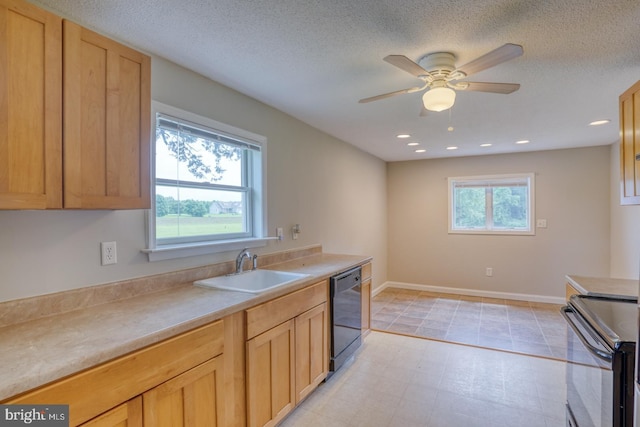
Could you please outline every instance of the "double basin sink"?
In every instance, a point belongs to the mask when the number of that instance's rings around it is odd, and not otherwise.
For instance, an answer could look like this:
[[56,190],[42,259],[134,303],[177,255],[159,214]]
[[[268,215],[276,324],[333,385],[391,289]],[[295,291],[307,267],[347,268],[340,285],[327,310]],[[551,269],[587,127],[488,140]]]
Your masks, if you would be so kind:
[[222,276],[218,276],[193,282],[197,286],[215,288],[225,290],[237,291],[257,294],[283,286],[305,278],[311,275],[305,274],[271,270],[256,269],[240,273]]

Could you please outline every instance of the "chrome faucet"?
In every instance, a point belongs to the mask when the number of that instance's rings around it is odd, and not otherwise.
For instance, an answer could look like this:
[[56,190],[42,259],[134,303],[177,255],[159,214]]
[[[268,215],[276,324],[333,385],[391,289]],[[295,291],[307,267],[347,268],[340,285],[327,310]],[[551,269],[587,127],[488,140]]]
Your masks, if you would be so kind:
[[250,259],[251,259],[251,255],[247,249],[248,248],[244,248],[238,255],[236,259],[236,269],[235,273],[238,274],[243,272],[243,262],[245,258]]

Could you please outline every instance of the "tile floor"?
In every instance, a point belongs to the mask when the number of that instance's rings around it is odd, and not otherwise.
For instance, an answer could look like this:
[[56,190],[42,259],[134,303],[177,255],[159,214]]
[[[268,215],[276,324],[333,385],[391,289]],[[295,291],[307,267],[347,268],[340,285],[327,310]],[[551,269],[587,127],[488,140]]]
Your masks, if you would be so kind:
[[385,332],[373,331],[367,336],[363,345],[352,360],[324,383],[281,423],[283,427],[414,427],[564,427],[565,377],[565,363],[560,361],[394,334]]
[[373,298],[371,308],[373,329],[418,336],[428,338],[526,354],[566,360],[566,323],[560,312],[560,305],[437,293],[397,288],[387,288]]

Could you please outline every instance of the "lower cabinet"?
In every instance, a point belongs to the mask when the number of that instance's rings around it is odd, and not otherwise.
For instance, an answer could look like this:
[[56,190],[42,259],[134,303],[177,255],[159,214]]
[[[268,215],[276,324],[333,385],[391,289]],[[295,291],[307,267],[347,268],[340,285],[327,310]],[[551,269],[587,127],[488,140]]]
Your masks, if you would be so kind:
[[[242,427],[275,426],[319,385],[327,376],[329,367],[330,325],[328,302],[328,281],[324,280],[304,288],[160,342],[2,402],[8,404],[69,404],[69,427],[214,427],[219,426]],[[363,281],[363,303],[368,304],[370,297],[370,279]],[[363,310],[363,327],[368,328],[369,313],[369,308]]]
[[142,394],[81,425],[81,427],[172,427],[195,426],[210,427],[225,426],[223,392],[223,356],[220,355]]
[[248,426],[272,426],[276,424],[293,409],[295,403],[294,386],[295,365],[294,342],[294,320],[290,320],[253,338],[247,342],[247,392]]
[[221,426],[225,426],[224,408],[223,355],[220,355],[148,391],[143,394],[144,422],[145,427]]
[[323,303],[295,318],[295,379],[296,404],[300,402],[318,386],[326,377],[328,370],[327,344],[328,338],[328,315],[327,304]]
[[367,279],[362,281],[361,286],[361,302],[362,306],[361,319],[361,328],[363,337],[369,333],[371,329],[371,279]]
[[142,396],[138,396],[125,403],[120,405],[97,417],[92,420],[82,424],[82,427],[143,427],[142,402]]
[[[225,422],[225,408],[237,402],[221,401],[222,397],[234,400],[235,392],[223,393],[224,377],[225,324],[222,319],[121,357],[30,392],[3,403],[18,404],[69,404],[69,426],[97,427],[184,426],[206,427],[232,424]],[[230,370],[236,369],[231,361]]]
[[579,291],[569,283],[566,283],[565,287],[566,289],[566,300],[569,301],[570,297],[573,295],[577,294],[581,294],[581,292]]
[[363,337],[369,333],[371,328],[371,307],[372,263],[368,262],[362,266],[361,298],[362,307],[361,328]]
[[247,426],[252,427],[273,426],[280,422],[288,413],[326,378],[329,358],[328,337],[327,282],[325,281],[247,310],[247,322],[248,338],[246,349]]

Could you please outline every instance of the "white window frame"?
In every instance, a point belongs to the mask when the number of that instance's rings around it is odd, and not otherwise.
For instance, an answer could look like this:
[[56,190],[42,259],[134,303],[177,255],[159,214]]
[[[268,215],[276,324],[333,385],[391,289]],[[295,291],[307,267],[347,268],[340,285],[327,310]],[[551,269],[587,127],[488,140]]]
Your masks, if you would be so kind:
[[[147,253],[150,261],[155,261],[208,254],[250,248],[266,246],[268,240],[274,239],[267,237],[267,198],[266,194],[267,184],[266,166],[267,162],[267,138],[263,136],[229,125],[168,105],[152,100],[152,107],[151,176],[151,209],[147,211],[147,247],[143,252]],[[248,163],[250,170],[248,174],[248,184],[251,194],[251,202],[247,205],[251,211],[251,224],[248,224],[249,236],[243,236],[212,240],[198,241],[197,237],[188,242],[161,244],[156,238],[156,219],[155,215],[156,197],[155,193],[156,183],[155,163],[156,125],[157,114],[168,116],[213,130],[248,142],[260,148],[259,162],[252,158]]]
[[[481,234],[504,235],[535,235],[535,173],[519,173],[517,174],[507,174],[474,176],[452,177],[448,177],[448,234]],[[485,207],[487,216],[486,228],[454,228],[455,201],[454,194],[454,189],[457,183],[487,188],[492,186],[505,185],[512,183],[526,183],[528,190],[527,229],[515,229],[493,228],[492,207],[492,200],[488,199]]]

